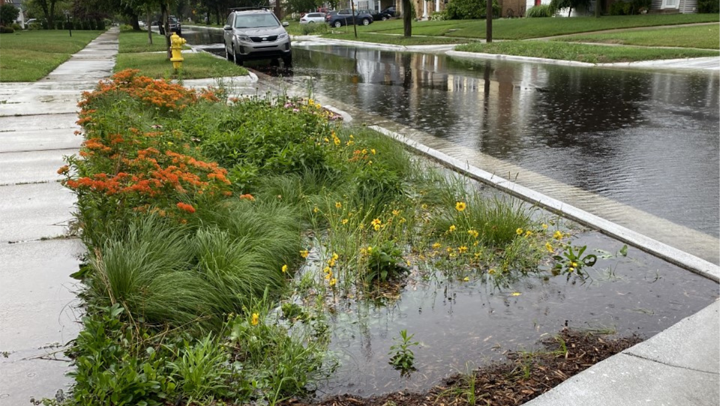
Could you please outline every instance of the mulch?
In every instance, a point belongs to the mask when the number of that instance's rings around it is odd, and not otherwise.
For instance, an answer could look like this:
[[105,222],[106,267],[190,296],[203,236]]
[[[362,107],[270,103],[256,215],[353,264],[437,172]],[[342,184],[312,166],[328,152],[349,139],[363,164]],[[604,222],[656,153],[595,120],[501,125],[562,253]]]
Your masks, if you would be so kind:
[[[474,371],[474,383],[475,405],[510,406],[520,405],[546,392],[569,378],[593,365],[642,341],[638,336],[620,337],[610,337],[606,335],[564,329],[557,336],[542,341],[544,350],[533,352],[508,352],[506,361],[492,364]],[[348,395],[334,397],[317,401],[306,402],[297,400],[285,401],[282,405],[303,406],[307,405],[322,406],[460,406],[472,404],[470,392],[472,387],[470,376],[455,375],[446,379],[443,383],[425,393],[417,394],[400,392],[369,398],[360,398]]]

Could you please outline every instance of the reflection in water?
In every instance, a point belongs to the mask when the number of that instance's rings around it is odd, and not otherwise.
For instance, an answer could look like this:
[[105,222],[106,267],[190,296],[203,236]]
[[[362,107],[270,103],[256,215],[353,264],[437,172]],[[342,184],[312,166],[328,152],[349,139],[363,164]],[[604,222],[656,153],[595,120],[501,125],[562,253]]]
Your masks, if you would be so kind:
[[587,191],[601,195],[715,237],[720,234],[719,205],[720,192],[718,75],[655,73],[492,61],[469,62],[436,55],[403,53],[335,46],[315,46],[305,49],[295,45],[295,81],[302,86],[307,77],[314,78],[315,91],[367,111],[423,131]]
[[[540,338],[555,334],[565,325],[579,329],[612,329],[623,335],[637,333],[644,337],[651,336],[704,307],[717,297],[717,286],[703,279],[632,248],[628,258],[601,260],[589,271],[593,278],[585,282],[559,277],[529,277],[514,284],[507,290],[498,290],[479,281],[455,282],[441,278],[412,278],[404,289],[400,300],[386,307],[355,303],[329,315],[332,334],[331,350],[341,360],[341,366],[329,379],[319,385],[318,396],[345,394],[367,396],[401,390],[422,391],[440,383],[442,379],[458,372],[467,373],[466,361],[471,363],[470,368],[501,359],[505,350],[531,349]],[[402,377],[389,363],[389,348],[404,328],[422,345],[413,348],[417,370],[408,377]],[[621,245],[597,233],[588,233],[581,236],[572,243],[616,252]]]

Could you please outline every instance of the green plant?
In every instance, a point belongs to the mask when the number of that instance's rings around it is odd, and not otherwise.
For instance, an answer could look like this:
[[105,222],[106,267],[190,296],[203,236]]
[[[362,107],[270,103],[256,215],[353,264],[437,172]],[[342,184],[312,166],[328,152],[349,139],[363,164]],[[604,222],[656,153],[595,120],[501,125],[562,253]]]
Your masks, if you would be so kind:
[[375,282],[385,282],[389,280],[394,279],[399,275],[407,271],[407,267],[403,266],[402,250],[397,245],[395,241],[390,240],[386,240],[375,246],[368,246],[366,249],[367,254],[368,268],[365,278],[366,283],[371,284]]
[[396,369],[400,371],[404,375],[416,370],[414,366],[414,352],[409,347],[418,346],[420,342],[411,341],[414,336],[414,334],[408,336],[407,330],[400,330],[400,339],[394,338],[395,344],[391,346],[389,354],[391,357],[389,363]]
[[3,4],[0,8],[0,23],[3,25],[11,25],[15,21],[19,14],[19,9],[11,4]]
[[698,13],[710,13],[717,14],[720,10],[720,2],[717,0],[698,0]]
[[184,397],[188,398],[188,403],[192,404],[194,400],[203,400],[209,397],[225,398],[231,395],[229,381],[232,375],[232,371],[229,361],[229,355],[211,333],[207,336],[191,344],[186,340],[176,356],[176,360],[168,364],[172,371],[179,389],[182,389]]
[[569,243],[564,246],[562,255],[554,255],[553,257],[556,262],[553,268],[553,274],[557,275],[558,274],[563,273],[567,274],[568,278],[575,273],[579,275],[584,275],[583,267],[592,267],[597,261],[597,256],[594,254],[583,255],[588,246],[574,247]]
[[[467,0],[452,0],[447,5],[445,11],[448,19],[452,20],[465,19],[484,19],[486,16],[486,0],[475,1]],[[497,0],[492,0],[492,11],[494,17],[500,15],[500,7]]]
[[549,4],[540,4],[542,5],[537,5],[530,8],[526,13],[526,17],[530,18],[547,17],[552,17],[556,10]]

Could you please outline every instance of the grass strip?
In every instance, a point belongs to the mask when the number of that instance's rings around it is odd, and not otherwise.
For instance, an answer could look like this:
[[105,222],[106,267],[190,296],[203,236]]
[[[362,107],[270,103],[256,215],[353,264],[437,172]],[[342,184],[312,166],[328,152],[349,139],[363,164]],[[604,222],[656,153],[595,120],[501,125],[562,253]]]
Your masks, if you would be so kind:
[[681,27],[663,28],[661,32],[659,29],[636,30],[621,32],[591,34],[585,35],[579,35],[563,38],[558,38],[557,41],[576,42],[587,42],[613,44],[647,46],[678,47],[700,48],[716,50],[720,49],[720,24],[705,25]]
[[81,50],[90,42],[98,36],[103,31],[74,31],[72,38],[66,31],[44,30],[36,31],[20,31],[10,34],[2,34],[0,41],[0,52],[2,56],[0,60],[0,82],[31,82],[36,81],[46,76],[58,66],[69,59],[71,55]]
[[555,42],[523,41],[507,41],[488,44],[475,43],[456,46],[456,51],[496,54],[501,54],[583,62],[592,63],[608,63],[687,58],[715,56],[720,54],[716,51],[708,51],[689,49],[650,48],[632,47],[623,47]]
[[[606,16],[601,18],[589,17],[500,19],[493,21],[493,39],[518,39],[537,38],[615,29],[714,22],[718,21],[718,14],[677,14],[673,15]],[[423,35],[474,38],[485,38],[485,20],[454,20],[452,21],[433,21],[417,22],[413,24],[413,35]],[[403,32],[402,20],[390,20],[385,22],[375,22],[369,26],[364,28],[370,31],[399,34]]]
[[122,31],[119,37],[119,53],[130,53],[153,52],[167,51],[167,48],[165,36],[152,32],[152,44],[148,44],[148,33],[144,31]]
[[206,53],[183,53],[184,60],[180,74],[175,73],[171,62],[167,58],[164,52],[158,53],[128,53],[118,54],[114,71],[118,72],[127,69],[139,69],[141,75],[154,78],[191,79],[239,76],[244,76],[249,73],[246,69]]
[[358,33],[357,39],[352,31],[341,33],[335,33],[323,35],[324,38],[334,39],[349,40],[382,44],[410,46],[417,45],[459,44],[467,42],[466,40],[456,38],[417,36],[406,38],[400,35],[394,35],[371,33]]

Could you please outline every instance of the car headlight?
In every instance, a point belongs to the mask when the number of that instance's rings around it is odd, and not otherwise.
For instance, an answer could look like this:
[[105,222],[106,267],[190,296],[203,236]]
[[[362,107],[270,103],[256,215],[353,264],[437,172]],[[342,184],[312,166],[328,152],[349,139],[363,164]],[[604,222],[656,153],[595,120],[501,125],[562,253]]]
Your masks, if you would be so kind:
[[250,41],[250,40],[249,36],[245,35],[239,35],[237,36],[238,40],[243,41]]
[[288,34],[287,33],[283,33],[279,35],[278,38],[279,39],[283,39],[288,37]]

